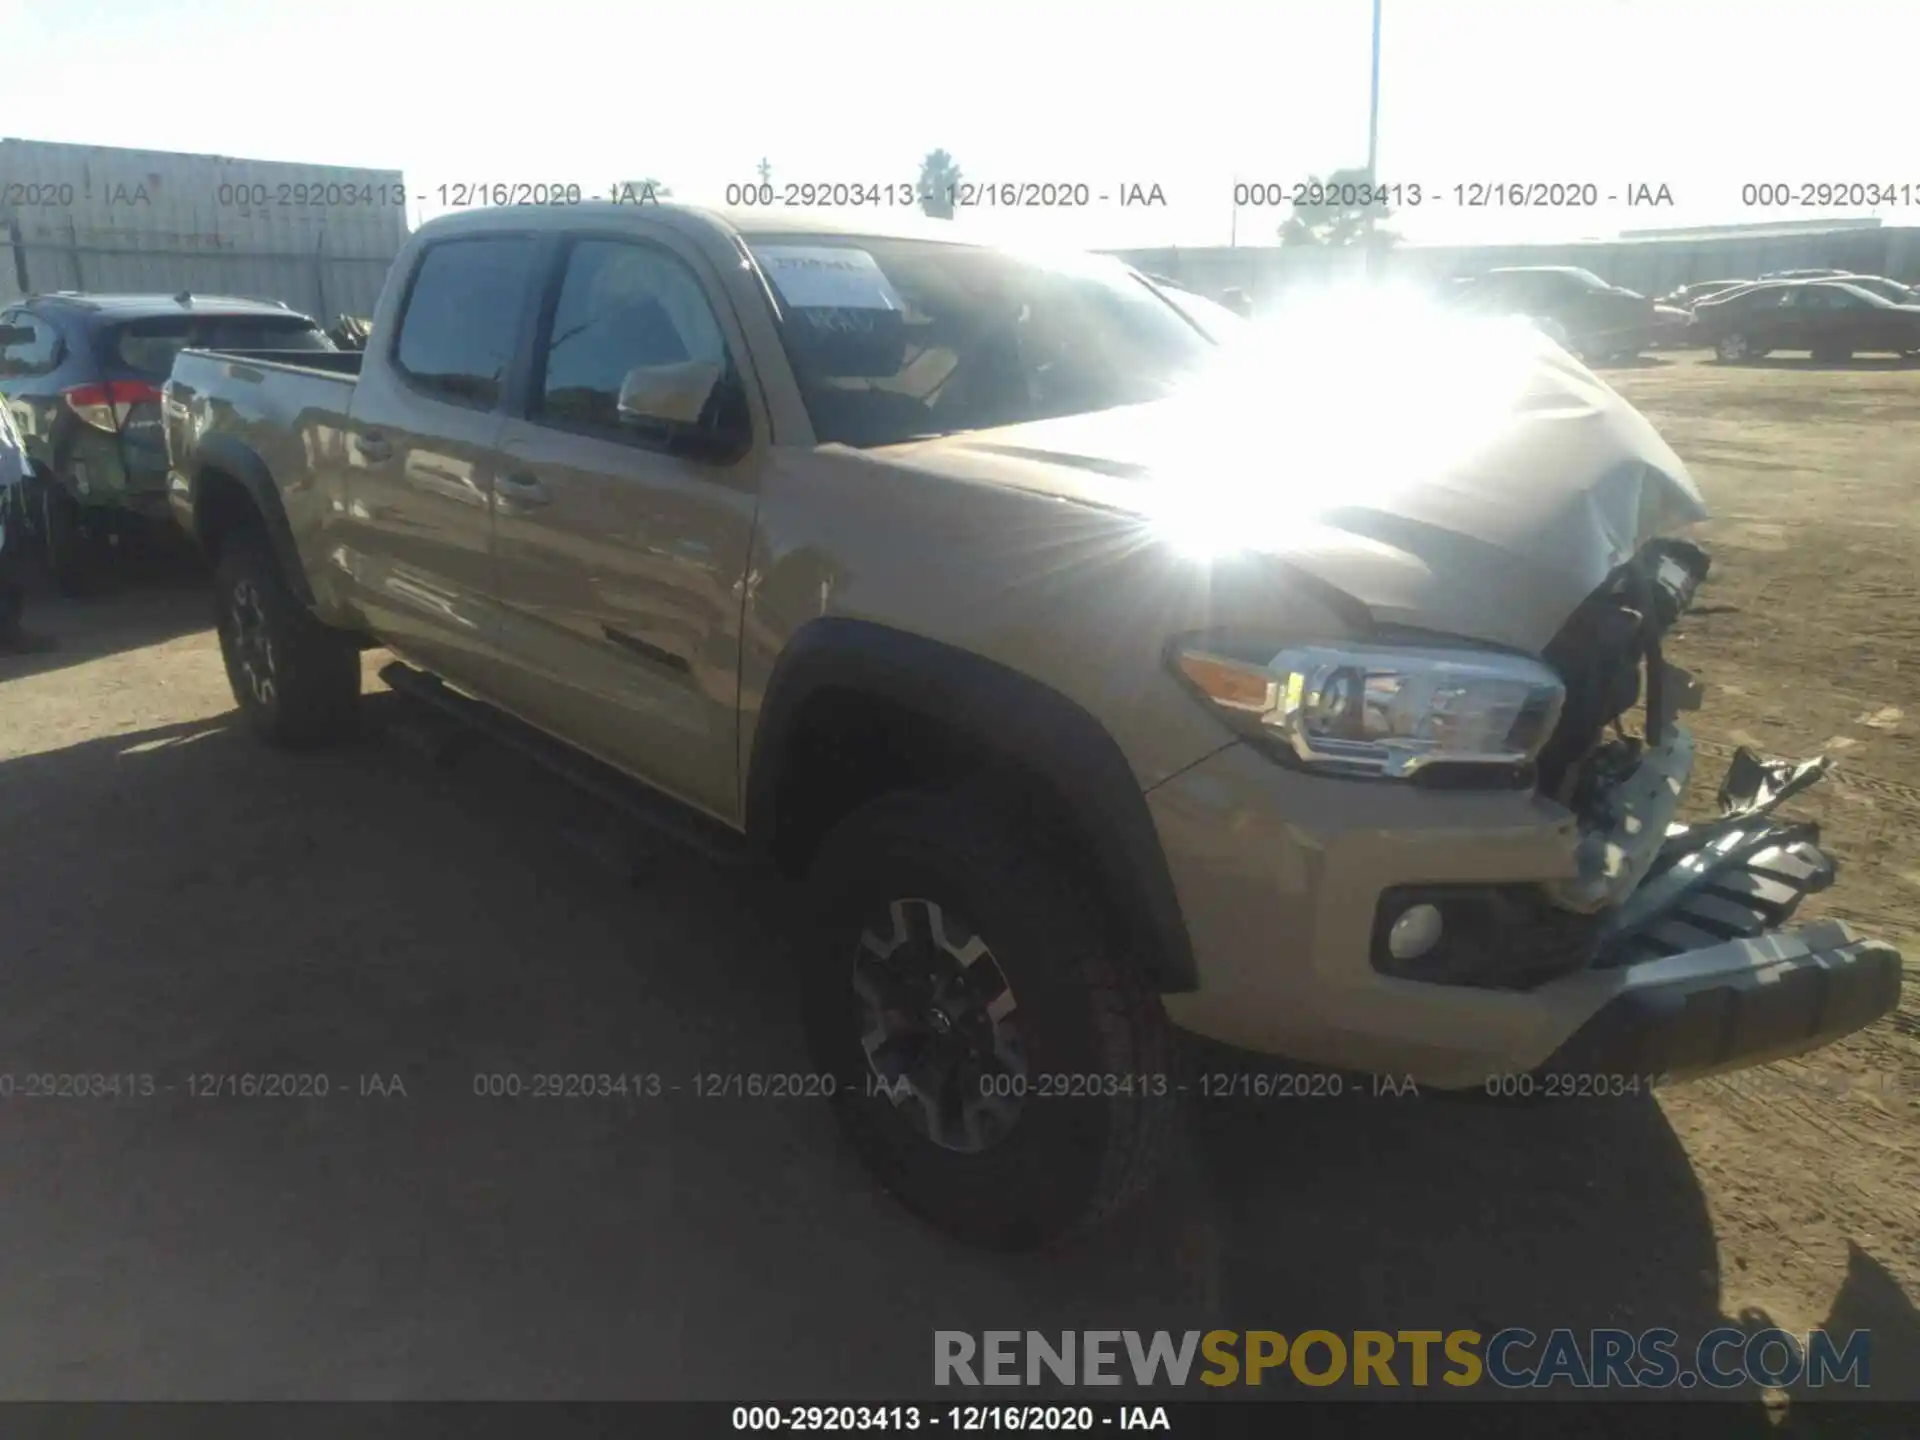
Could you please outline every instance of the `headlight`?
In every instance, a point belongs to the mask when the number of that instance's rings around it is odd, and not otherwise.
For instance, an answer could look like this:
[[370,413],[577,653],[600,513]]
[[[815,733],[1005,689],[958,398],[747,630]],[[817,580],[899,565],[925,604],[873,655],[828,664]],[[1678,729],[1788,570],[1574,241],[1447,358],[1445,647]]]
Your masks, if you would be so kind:
[[1199,641],[1176,652],[1178,668],[1192,685],[1242,730],[1285,743],[1301,762],[1336,773],[1404,778],[1432,764],[1510,767],[1530,763],[1551,736],[1564,699],[1564,688],[1552,671],[1528,658],[1478,650],[1354,645],[1287,648],[1262,663],[1241,647]]

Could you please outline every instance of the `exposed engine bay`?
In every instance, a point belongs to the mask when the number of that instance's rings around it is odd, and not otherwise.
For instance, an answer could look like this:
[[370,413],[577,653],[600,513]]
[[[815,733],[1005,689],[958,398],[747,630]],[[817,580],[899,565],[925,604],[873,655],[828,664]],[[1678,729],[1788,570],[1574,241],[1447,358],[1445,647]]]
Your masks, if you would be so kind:
[[[1561,677],[1567,691],[1559,726],[1538,760],[1541,790],[1585,818],[1595,818],[1618,781],[1638,766],[1646,749],[1672,740],[1674,714],[1696,707],[1700,693],[1686,673],[1664,661],[1660,642],[1691,603],[1711,564],[1705,552],[1689,542],[1669,539],[1652,541],[1579,607],[1544,655]],[[1644,699],[1643,735],[1629,736],[1621,722]]]
[[[1674,822],[1694,764],[1694,744],[1676,716],[1698,708],[1702,689],[1690,674],[1665,660],[1661,643],[1691,604],[1711,565],[1705,551],[1686,541],[1661,538],[1648,544],[1581,605],[1545,653],[1567,687],[1561,721],[1538,763],[1539,788],[1579,818],[1578,875],[1547,886],[1550,900],[1563,910],[1593,915],[1611,911],[1599,964],[1620,964],[1757,933],[1786,919],[1802,898],[1833,883],[1836,866],[1817,846],[1817,826],[1768,820],[1773,808],[1819,779],[1830,765],[1826,756],[1803,762],[1770,759],[1739,749],[1719,789],[1720,818],[1697,826]],[[1629,724],[1637,707],[1641,723],[1636,734]]]

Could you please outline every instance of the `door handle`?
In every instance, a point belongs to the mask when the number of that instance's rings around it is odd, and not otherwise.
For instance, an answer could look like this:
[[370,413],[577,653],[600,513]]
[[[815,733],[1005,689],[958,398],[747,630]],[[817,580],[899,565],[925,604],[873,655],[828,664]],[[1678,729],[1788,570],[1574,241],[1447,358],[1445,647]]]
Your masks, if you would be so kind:
[[379,431],[369,431],[361,433],[357,441],[357,449],[363,459],[372,463],[382,463],[391,457],[392,451],[391,442]]
[[533,476],[525,474],[502,475],[496,483],[501,497],[521,506],[534,506],[546,504],[551,499],[550,492],[540,480]]

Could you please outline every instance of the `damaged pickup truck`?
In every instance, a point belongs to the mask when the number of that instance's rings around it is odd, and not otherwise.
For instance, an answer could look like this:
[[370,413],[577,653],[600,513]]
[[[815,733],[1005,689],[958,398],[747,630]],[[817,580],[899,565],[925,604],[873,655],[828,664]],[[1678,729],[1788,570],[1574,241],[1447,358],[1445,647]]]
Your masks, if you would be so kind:
[[995,248],[954,227],[587,204],[549,212],[470,212],[423,226],[394,265],[364,357],[179,356],[164,396],[174,510],[216,561],[221,648],[241,712],[268,742],[305,746],[351,731],[365,646],[392,650],[388,681],[579,775],[613,776],[687,836],[798,881],[813,903],[796,960],[799,1003],[824,1081],[854,1145],[905,1204],[978,1243],[1028,1246],[1091,1224],[1140,1191],[1168,1151],[1180,1089],[1173,1030],[1318,1065],[1473,1091],[1544,1073],[1591,1094],[1765,1061],[1836,1040],[1896,1006],[1901,957],[1832,920],[1784,929],[1799,902],[1835,876],[1811,829],[1771,813],[1820,769],[1737,756],[1712,823],[1676,824],[1694,753],[1681,719],[1701,690],[1661,653],[1709,568],[1680,532],[1706,514],[1683,464],[1640,415],[1566,353],[1521,327],[1393,324],[1389,356],[1352,321],[1221,347],[1119,262]]

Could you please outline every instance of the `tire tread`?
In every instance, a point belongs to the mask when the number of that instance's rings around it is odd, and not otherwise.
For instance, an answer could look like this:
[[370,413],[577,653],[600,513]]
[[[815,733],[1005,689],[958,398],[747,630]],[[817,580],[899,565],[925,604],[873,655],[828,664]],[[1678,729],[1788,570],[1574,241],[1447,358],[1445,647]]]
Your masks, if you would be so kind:
[[[288,750],[328,745],[353,731],[360,690],[360,650],[353,636],[323,624],[311,615],[291,591],[265,537],[257,526],[244,526],[229,536],[221,547],[216,569],[219,579],[217,604],[224,606],[229,584],[243,576],[259,587],[275,628],[277,703],[268,711],[251,702],[230,663],[227,670],[235,698],[258,735],[268,743]],[[224,615],[217,616],[224,637]]]

